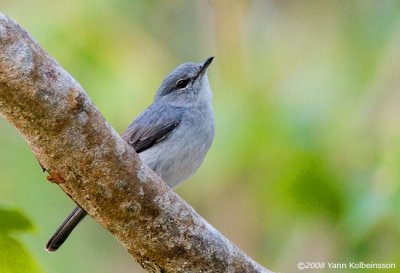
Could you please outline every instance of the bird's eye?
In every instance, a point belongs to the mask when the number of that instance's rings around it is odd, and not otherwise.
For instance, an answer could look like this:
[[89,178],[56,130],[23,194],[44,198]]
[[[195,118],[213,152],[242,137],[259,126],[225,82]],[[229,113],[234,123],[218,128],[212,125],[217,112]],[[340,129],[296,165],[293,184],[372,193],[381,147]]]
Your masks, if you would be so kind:
[[190,80],[188,79],[181,79],[177,81],[176,86],[177,88],[181,89],[185,89],[187,86]]

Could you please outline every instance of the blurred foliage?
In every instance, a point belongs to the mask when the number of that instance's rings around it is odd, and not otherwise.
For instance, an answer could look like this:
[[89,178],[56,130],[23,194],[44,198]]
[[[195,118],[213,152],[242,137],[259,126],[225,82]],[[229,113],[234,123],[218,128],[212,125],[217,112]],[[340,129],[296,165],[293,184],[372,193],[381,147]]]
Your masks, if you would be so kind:
[[[15,19],[80,82],[109,122],[120,132],[149,104],[160,82],[173,67],[187,61],[199,62],[210,56],[217,56],[208,74],[213,88],[216,123],[216,137],[210,152],[197,174],[176,191],[219,230],[259,262],[278,272],[295,272],[298,261],[328,261],[339,262],[358,261],[383,263],[400,261],[400,106],[400,50],[400,2],[395,0],[315,1],[260,0],[236,1],[220,0],[216,1],[98,1],[0,0],[1,10]],[[4,120],[0,120],[0,200],[20,206],[32,216],[40,229],[39,234],[26,239],[27,244],[47,272],[143,272],[117,243],[92,220],[85,220],[59,252],[49,255],[42,250],[47,239],[73,206],[72,202],[55,186],[45,182],[45,178],[27,145]]]
[[27,272],[34,273],[38,273],[42,272],[35,261],[27,251],[21,242],[13,238],[13,233],[25,233],[30,231],[34,228],[25,215],[18,210],[14,209],[8,209],[0,207],[0,258],[0,273],[22,273]]

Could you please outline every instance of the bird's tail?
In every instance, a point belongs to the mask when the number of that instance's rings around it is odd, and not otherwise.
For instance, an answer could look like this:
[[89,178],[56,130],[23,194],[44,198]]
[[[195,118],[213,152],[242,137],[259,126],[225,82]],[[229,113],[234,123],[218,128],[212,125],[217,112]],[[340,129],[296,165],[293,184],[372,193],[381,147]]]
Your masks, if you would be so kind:
[[49,252],[53,252],[57,250],[65,241],[68,237],[72,231],[78,224],[87,214],[84,210],[79,207],[76,207],[73,211],[66,219],[56,231],[48,242],[46,246],[46,250]]

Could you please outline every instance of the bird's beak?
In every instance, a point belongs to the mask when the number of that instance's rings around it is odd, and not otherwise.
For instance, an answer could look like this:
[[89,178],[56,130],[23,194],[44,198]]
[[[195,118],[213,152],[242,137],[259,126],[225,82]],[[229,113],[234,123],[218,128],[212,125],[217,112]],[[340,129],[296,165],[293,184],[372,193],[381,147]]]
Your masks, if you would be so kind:
[[208,66],[210,65],[214,58],[215,57],[209,57],[202,65],[195,77],[194,81],[203,76],[207,70]]

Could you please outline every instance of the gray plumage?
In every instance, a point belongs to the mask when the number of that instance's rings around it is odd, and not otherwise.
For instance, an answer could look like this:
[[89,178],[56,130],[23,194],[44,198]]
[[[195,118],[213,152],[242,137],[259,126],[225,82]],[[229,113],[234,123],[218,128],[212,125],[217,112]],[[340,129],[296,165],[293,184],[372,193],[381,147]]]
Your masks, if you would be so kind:
[[[211,57],[201,64],[189,63],[180,65],[171,72],[164,80],[158,90],[152,104],[130,124],[122,135],[123,139],[136,150],[142,160],[164,180],[169,186],[174,187],[192,175],[198,169],[211,145],[214,134],[214,120],[211,102],[212,95],[208,80],[207,69],[213,58]],[[77,207],[58,229],[46,245],[46,250],[50,252],[58,249],[76,226],[86,215],[85,211]]]
[[[142,114],[137,117],[121,136],[138,151],[140,158],[168,184],[173,187],[189,177],[198,169],[211,145],[214,133],[213,113],[211,103],[211,91],[205,69],[201,71],[203,64],[195,64],[188,63],[179,66],[164,80],[157,93],[154,101]],[[179,81],[188,81],[185,88],[176,87]]]

